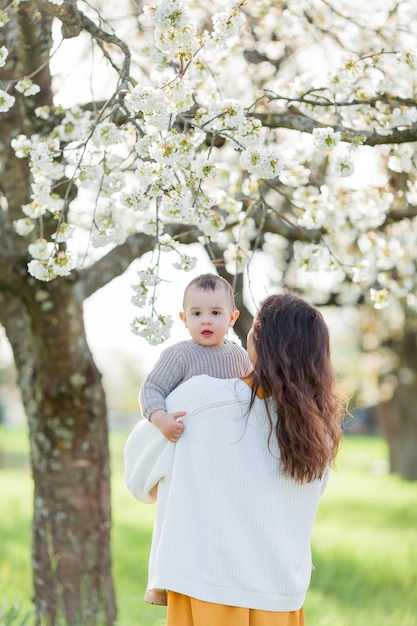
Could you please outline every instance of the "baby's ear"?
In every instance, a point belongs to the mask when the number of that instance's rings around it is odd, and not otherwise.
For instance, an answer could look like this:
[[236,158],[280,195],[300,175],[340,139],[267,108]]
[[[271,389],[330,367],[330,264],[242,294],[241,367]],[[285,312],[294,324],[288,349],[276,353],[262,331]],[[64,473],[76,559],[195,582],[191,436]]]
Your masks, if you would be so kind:
[[231,313],[229,323],[229,327],[233,327],[240,314],[240,311],[236,310]]
[[186,319],[185,314],[182,310],[179,314],[180,319],[184,322],[185,325],[186,323]]

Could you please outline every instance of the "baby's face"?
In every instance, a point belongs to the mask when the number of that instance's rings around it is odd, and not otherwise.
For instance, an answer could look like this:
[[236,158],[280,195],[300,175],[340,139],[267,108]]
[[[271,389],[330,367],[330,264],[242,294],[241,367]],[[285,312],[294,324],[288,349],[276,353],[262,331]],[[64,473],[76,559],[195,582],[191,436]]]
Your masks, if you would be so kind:
[[184,311],[180,313],[180,317],[184,322],[193,340],[204,346],[218,346],[222,344],[228,328],[232,326],[240,313],[232,308],[232,304],[226,290],[217,287],[214,291],[205,291],[198,288],[191,287],[187,291],[184,302]]

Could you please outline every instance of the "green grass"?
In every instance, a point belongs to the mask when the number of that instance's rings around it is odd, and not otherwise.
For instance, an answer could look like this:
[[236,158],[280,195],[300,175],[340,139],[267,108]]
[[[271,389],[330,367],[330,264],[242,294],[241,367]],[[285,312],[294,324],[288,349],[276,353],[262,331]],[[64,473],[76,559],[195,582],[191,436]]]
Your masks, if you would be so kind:
[[[378,438],[352,437],[345,440],[339,459],[337,472],[333,473],[319,509],[313,540],[313,558],[315,569],[305,605],[306,626],[415,626],[417,613],[417,484],[406,482],[382,472],[386,455],[386,445]],[[30,534],[32,487],[27,457],[28,447],[25,433],[21,430],[0,428],[0,491],[2,499],[2,514],[0,518],[0,626],[33,626],[33,619],[27,616],[31,613]],[[154,507],[139,504],[130,495],[123,483],[123,447],[127,432],[112,432],[111,440],[113,478],[112,489],[113,522],[112,545],[114,574],[119,612],[118,626],[163,626],[165,608],[145,605],[143,599],[154,512]]]
[[306,602],[307,625],[312,626],[366,626],[370,625],[391,626],[415,626],[417,613],[417,484],[404,482],[397,477],[381,473],[386,455],[385,444],[378,439],[366,438],[346,438],[338,463],[338,470],[332,477],[321,503],[316,522],[313,543],[313,560],[316,567]]

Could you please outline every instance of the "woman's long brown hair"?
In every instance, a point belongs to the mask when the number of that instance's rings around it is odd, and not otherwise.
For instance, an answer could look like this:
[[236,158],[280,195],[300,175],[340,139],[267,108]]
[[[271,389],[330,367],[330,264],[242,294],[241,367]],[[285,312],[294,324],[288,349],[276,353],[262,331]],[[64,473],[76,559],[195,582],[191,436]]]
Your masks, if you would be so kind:
[[294,293],[286,293],[266,297],[257,313],[254,324],[254,345],[256,353],[250,408],[254,403],[257,389],[262,389],[274,399],[277,409],[276,416],[267,408],[272,437],[275,430],[280,452],[280,460],[282,471],[299,482],[309,482],[321,477],[327,465],[334,462],[342,434],[340,425],[341,411],[341,402],[335,391],[335,378],[331,362],[329,332],[321,313]]

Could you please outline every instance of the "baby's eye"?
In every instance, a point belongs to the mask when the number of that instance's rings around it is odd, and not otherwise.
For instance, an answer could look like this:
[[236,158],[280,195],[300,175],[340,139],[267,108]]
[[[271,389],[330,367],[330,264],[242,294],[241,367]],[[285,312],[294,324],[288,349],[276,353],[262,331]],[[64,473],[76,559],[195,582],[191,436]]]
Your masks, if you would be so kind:
[[199,316],[201,313],[199,311],[195,311],[197,312],[194,312],[194,316]]
[[220,312],[218,311],[214,311],[211,313],[215,316],[221,315],[220,314]]

